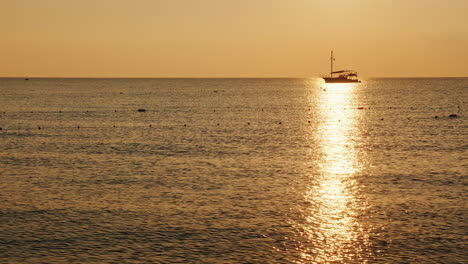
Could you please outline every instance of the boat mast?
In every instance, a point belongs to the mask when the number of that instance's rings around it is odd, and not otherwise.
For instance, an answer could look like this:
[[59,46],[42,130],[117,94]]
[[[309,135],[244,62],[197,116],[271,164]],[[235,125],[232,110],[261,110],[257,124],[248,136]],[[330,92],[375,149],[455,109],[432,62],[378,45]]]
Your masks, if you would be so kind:
[[331,52],[331,69],[330,74],[332,78],[333,76],[333,63],[334,59],[333,54],[333,49]]

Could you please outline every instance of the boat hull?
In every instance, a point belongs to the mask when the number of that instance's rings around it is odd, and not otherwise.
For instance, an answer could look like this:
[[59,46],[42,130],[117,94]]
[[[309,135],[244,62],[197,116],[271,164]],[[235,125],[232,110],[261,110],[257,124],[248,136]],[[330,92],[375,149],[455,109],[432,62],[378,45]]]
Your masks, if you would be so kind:
[[358,83],[362,82],[356,79],[343,78],[337,77],[324,77],[325,83]]

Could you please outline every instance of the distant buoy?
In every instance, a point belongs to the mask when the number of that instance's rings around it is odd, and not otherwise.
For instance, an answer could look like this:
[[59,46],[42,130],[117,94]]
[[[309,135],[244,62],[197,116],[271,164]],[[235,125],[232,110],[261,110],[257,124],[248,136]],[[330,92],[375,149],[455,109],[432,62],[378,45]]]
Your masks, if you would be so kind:
[[280,124],[282,124],[282,122],[277,123]]
[[250,122],[248,122],[247,125],[250,125]]
[[146,109],[139,109],[136,111],[141,112],[146,112]]
[[217,126],[221,125],[219,124],[221,123],[217,123]]
[[433,117],[436,119],[438,119],[438,116]]
[[449,118],[456,118],[459,116],[456,114],[451,114],[450,113]]
[[29,78],[25,78],[26,81],[30,79]]
[[39,131],[41,128],[39,125],[38,127]]
[[0,127],[0,132],[2,129],[2,127]]
[[184,128],[185,127],[188,125],[184,124]]
[[151,128],[152,126],[150,123],[149,127]]
[[78,129],[81,127],[79,126],[75,127]]

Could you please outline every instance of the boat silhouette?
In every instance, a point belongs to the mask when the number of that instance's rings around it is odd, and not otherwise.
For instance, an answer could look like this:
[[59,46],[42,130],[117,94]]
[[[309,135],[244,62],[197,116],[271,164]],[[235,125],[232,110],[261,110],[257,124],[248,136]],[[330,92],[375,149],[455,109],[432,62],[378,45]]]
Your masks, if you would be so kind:
[[[331,64],[330,76],[325,77],[321,77],[325,80],[326,83],[359,83],[362,81],[358,80],[358,76],[356,71],[349,70],[345,70],[333,71],[333,62],[335,59],[333,55],[333,51],[331,51],[331,56],[330,60]],[[338,76],[334,76],[337,75],[338,73]]]

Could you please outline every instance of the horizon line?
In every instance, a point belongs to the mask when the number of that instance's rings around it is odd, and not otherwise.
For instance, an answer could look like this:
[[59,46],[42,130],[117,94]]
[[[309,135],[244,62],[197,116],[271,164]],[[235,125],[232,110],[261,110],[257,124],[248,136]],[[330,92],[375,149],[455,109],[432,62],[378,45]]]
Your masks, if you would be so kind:
[[[37,79],[323,79],[319,76],[309,77],[294,77],[290,76],[278,77],[186,77],[154,77],[132,76],[124,76],[126,77],[112,76],[110,77],[108,76],[92,77],[86,76],[0,76],[0,79]],[[419,78],[468,78],[468,76],[377,76],[375,77],[367,77],[361,79],[369,79],[386,78],[390,79]]]

